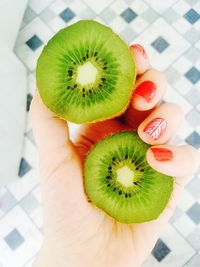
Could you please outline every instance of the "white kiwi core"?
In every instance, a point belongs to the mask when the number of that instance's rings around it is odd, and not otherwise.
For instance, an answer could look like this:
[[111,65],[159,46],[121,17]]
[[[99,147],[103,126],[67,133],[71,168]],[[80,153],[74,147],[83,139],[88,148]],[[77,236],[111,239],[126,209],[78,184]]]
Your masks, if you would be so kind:
[[80,84],[84,86],[85,85],[92,83],[94,83],[96,79],[98,72],[97,68],[90,62],[89,61],[78,67],[77,79],[76,81]]
[[134,173],[128,166],[124,166],[120,168],[117,171],[117,181],[121,183],[122,185],[126,187],[130,187],[133,186]]

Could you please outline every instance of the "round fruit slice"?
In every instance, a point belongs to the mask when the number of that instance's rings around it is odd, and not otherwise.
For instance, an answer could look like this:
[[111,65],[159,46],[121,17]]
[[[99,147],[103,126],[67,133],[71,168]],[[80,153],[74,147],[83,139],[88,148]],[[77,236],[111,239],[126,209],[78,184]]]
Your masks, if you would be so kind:
[[149,146],[140,139],[137,134],[129,131],[125,131],[110,136],[96,144],[87,157],[85,162],[84,179],[86,193],[93,204],[100,208],[121,223],[139,223],[155,219],[159,216],[167,204],[173,189],[173,178],[160,173],[150,167],[146,160],[146,152]]
[[134,61],[130,51],[126,43],[109,28],[97,22],[88,20],[83,20],[59,31],[48,43],[44,48],[38,60],[36,73],[37,81],[37,85],[42,99],[45,105],[52,111],[60,117],[76,123],[92,122],[114,117],[125,111],[130,99],[136,74]]

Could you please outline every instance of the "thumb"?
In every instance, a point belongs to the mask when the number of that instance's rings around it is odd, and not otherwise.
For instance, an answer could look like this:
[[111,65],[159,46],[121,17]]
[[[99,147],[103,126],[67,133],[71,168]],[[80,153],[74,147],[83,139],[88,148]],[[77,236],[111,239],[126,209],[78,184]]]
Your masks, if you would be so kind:
[[38,91],[36,91],[30,107],[30,116],[32,124],[34,134],[39,151],[43,151],[47,152],[62,146],[66,144],[69,140],[69,132],[67,122],[59,118],[46,107],[43,103],[41,99]]
[[43,178],[44,177],[53,172],[55,168],[65,161],[65,164],[71,165],[71,160],[77,157],[73,144],[69,138],[69,132],[67,122],[59,118],[47,108],[43,103],[41,99],[38,91],[36,91],[30,107],[30,116],[34,135],[36,143],[38,148],[40,160],[40,165]]
[[[74,145],[69,138],[69,132],[67,122],[59,118],[53,113],[46,108],[41,99],[37,90],[31,103],[30,114],[34,135],[38,149],[40,161],[41,181],[41,185],[44,198],[44,206],[47,218],[47,221],[55,221],[54,217],[58,219],[62,217],[64,212],[71,212],[72,207],[75,207],[76,203],[79,203],[79,200],[84,203],[85,198],[82,179],[82,168],[78,154],[76,152]],[[63,209],[64,205],[66,209]]]

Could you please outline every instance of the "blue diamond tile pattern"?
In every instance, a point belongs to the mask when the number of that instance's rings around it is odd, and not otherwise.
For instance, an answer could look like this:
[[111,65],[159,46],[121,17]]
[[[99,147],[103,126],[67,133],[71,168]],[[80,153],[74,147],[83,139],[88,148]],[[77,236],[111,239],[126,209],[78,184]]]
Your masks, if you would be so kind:
[[185,74],[185,75],[187,78],[192,84],[196,84],[200,79],[200,72],[196,67],[192,67],[192,68],[188,70]]
[[199,19],[200,18],[200,14],[193,9],[190,9],[184,16],[186,20],[192,24],[196,23]]
[[59,16],[66,22],[68,22],[75,17],[76,14],[69,8],[67,8],[61,12]]
[[200,205],[199,203],[195,203],[187,212],[187,213],[192,220],[197,224],[199,224],[200,222]]
[[162,37],[160,36],[150,44],[156,49],[157,52],[161,53],[165,50],[166,50],[169,45],[171,45]]
[[160,239],[159,239],[156,244],[152,252],[152,254],[156,259],[159,262],[163,260],[170,252],[170,250],[166,244]]
[[127,8],[126,10],[121,13],[121,17],[128,23],[129,23],[137,17],[137,13],[134,12],[131,8]]
[[27,41],[26,42],[26,43],[31,50],[34,51],[38,49],[43,43],[40,38],[36,35],[34,35]]
[[19,177],[23,177],[25,174],[31,170],[31,166],[30,165],[26,160],[27,159],[22,158],[20,163],[18,175]]
[[[53,35],[61,29],[81,19],[92,19],[100,22],[111,28],[130,45],[136,43],[141,44],[149,55],[151,67],[160,71],[167,75],[167,79],[169,84],[168,91],[160,103],[174,102],[181,106],[186,116],[186,126],[182,126],[174,141],[174,145],[190,144],[200,151],[200,36],[200,0],[171,0],[167,1],[133,0],[101,0],[97,1],[87,0],[30,0],[28,4],[15,45],[14,52],[18,58],[26,68],[28,77],[26,107],[27,111],[27,121],[24,130],[24,149],[19,157],[20,166],[18,172],[19,178],[16,183],[0,188],[0,267],[30,267],[42,244],[43,222],[41,189],[39,184],[40,178],[37,154],[37,147],[34,139],[32,125],[28,113],[36,85],[36,66],[38,58],[43,46],[51,39]],[[179,201],[174,214],[149,257],[145,263],[144,267],[200,267],[200,246],[199,242],[200,230],[200,198],[200,170],[198,170],[183,191],[183,199]],[[76,130],[73,124],[69,124],[72,140]],[[116,44],[111,44],[112,49]],[[0,162],[5,162],[4,157]]]
[[186,139],[186,142],[191,145],[198,149],[199,147],[200,149],[200,134],[198,134],[195,130],[193,133],[189,135]]
[[6,237],[4,237],[5,242],[6,242],[10,249],[14,251],[15,250],[21,245],[23,244],[25,240],[24,239],[22,235],[21,235],[17,229],[13,229]]

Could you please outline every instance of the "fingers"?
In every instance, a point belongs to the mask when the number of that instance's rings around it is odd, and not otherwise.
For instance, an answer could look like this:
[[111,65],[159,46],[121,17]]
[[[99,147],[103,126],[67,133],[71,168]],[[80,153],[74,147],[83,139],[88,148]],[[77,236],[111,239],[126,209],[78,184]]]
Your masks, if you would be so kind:
[[135,87],[136,88],[133,94],[132,98],[131,103],[134,108],[138,110],[147,110],[151,109],[159,103],[164,95],[167,87],[167,83],[164,75],[160,72],[156,70],[152,69],[151,69],[147,71],[137,80]]
[[30,115],[34,134],[37,145],[39,150],[47,152],[62,146],[66,144],[67,141],[69,141],[69,133],[67,123],[63,120],[58,118],[55,114],[48,110],[42,102],[42,101],[37,90],[32,101],[30,109]]
[[142,111],[151,109],[162,100],[162,98],[165,93],[167,85],[166,79],[164,75],[158,71],[153,69],[150,69],[145,72],[137,81],[135,86],[135,90],[132,97],[131,104],[136,110],[140,110]]
[[179,197],[181,192],[192,176],[197,170],[199,166],[200,162],[200,156],[197,150],[195,150],[192,146],[186,145],[181,146],[177,147],[178,146],[161,145],[163,146],[154,146],[149,149],[146,154],[147,160],[151,167],[164,174],[174,177],[174,186],[172,194],[166,209],[160,217],[164,219],[164,221],[169,219],[173,213],[177,203]]
[[[188,177],[194,173],[197,169],[199,165],[200,160],[200,156],[198,152],[193,147],[188,145],[176,146],[165,145],[159,146],[154,146],[150,148],[147,152],[147,160],[148,162],[152,167],[158,171],[167,175],[175,177]],[[184,178],[180,178],[179,180],[181,185],[184,185],[185,181],[185,179]]]
[[158,71],[153,69],[149,69],[142,75],[139,78],[136,82],[135,86],[135,90],[132,96],[129,107],[125,113],[124,116],[125,122],[134,128],[137,128],[138,126],[141,122],[143,120],[151,113],[152,109],[156,107],[161,101],[166,90],[167,84],[166,80],[164,75]]
[[144,73],[149,67],[149,59],[147,54],[145,50],[142,46],[138,44],[135,44],[130,46],[131,54],[132,52],[135,61],[137,73],[137,75],[140,75]]
[[177,129],[183,120],[184,117],[183,112],[180,107],[175,104],[168,103],[164,103],[166,104],[163,104],[157,108],[139,125],[138,129],[138,133],[141,139],[145,142],[152,145],[163,144],[169,141],[175,133]]

